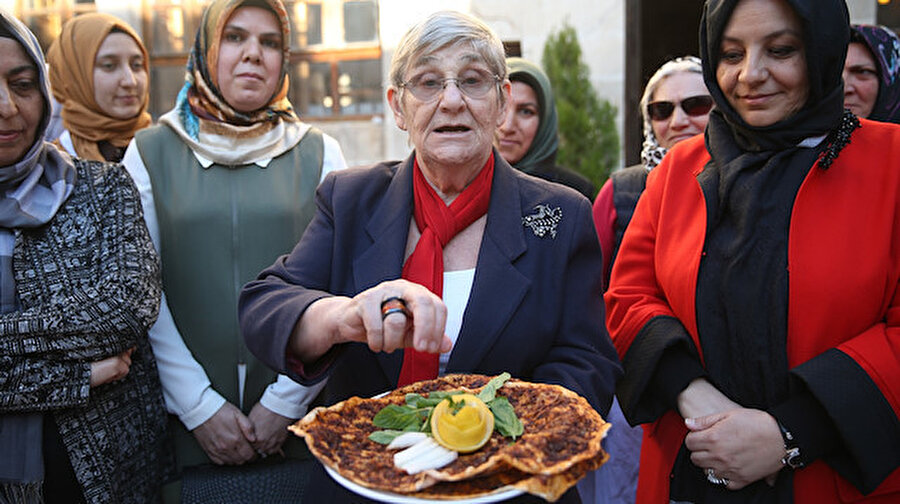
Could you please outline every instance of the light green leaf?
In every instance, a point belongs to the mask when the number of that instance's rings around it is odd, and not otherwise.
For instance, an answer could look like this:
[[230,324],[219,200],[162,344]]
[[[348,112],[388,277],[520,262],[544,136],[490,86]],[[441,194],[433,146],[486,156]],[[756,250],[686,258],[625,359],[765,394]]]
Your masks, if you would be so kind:
[[397,437],[407,432],[406,431],[394,430],[380,430],[372,433],[367,438],[377,443],[387,445]]
[[514,439],[519,436],[524,432],[524,426],[516,415],[513,407],[506,397],[497,397],[488,403],[488,405],[495,418],[495,430],[505,437],[510,437]]
[[511,378],[511,376],[508,372],[504,372],[499,375],[491,379],[478,394],[479,399],[486,403],[490,402],[495,398],[497,390],[502,387],[505,382]]

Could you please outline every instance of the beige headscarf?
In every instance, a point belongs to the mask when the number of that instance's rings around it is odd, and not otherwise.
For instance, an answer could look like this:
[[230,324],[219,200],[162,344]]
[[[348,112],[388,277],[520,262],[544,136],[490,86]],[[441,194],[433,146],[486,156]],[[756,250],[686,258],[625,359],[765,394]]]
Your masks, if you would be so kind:
[[143,54],[144,68],[149,72],[147,51],[136,32],[125,22],[112,15],[101,13],[89,13],[72,18],[63,27],[62,32],[49,48],[47,58],[50,68],[49,76],[53,95],[62,106],[62,120],[72,139],[77,155],[84,159],[105,161],[96,142],[105,141],[116,147],[126,147],[137,131],[151,125],[151,116],[147,112],[149,93],[145,96],[141,109],[135,117],[123,120],[110,117],[103,112],[95,101],[93,80],[95,57],[105,38],[115,29],[124,32],[133,38]]

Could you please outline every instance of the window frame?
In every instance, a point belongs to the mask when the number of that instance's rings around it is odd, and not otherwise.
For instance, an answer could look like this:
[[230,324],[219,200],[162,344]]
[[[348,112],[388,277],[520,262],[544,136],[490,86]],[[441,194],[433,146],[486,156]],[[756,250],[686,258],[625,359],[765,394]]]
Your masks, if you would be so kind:
[[[289,54],[289,65],[294,66],[304,63],[327,63],[330,67],[329,94],[332,98],[331,115],[307,115],[302,113],[303,104],[294,103],[294,107],[302,117],[321,122],[370,120],[376,117],[383,117],[385,113],[384,106],[380,113],[366,114],[347,114],[341,112],[340,97],[348,95],[340,93],[338,81],[340,63],[345,61],[366,60],[377,60],[380,68],[382,64],[382,51],[378,24],[376,19],[375,33],[377,38],[370,42],[352,42],[331,46],[325,42],[301,48],[291,47]],[[154,11],[162,11],[176,6],[184,11],[184,20],[185,28],[199,26],[203,10],[210,1],[206,0],[160,1],[142,0],[143,8],[141,13],[143,38],[149,54],[151,72],[158,68],[185,67],[193,44],[193,35],[189,40],[185,52],[156,54],[154,50],[156,42],[153,38]],[[284,2],[288,12],[292,12],[296,3],[305,4],[309,3],[322,5],[321,9],[323,17],[329,12],[343,12],[343,0],[335,1],[328,10],[325,5],[330,0],[312,0],[308,2],[298,0]],[[151,110],[155,117],[169,110]],[[378,94],[384,94],[383,83]],[[323,19],[322,24],[323,32],[327,25]],[[74,1],[72,0],[49,0],[53,1]],[[375,0],[376,16],[378,5]],[[293,82],[291,86],[302,85]]]

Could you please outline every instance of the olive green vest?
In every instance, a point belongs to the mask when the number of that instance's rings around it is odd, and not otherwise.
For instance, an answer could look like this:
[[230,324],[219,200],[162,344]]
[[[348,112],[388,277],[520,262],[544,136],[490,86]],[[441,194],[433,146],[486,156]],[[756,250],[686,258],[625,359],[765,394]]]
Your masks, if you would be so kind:
[[[159,227],[163,285],[173,317],[186,344],[208,375],[215,390],[247,414],[258,401],[267,386],[275,380],[277,374],[255,358],[246,347],[240,333],[237,315],[237,303],[241,288],[282,255],[289,253],[300,238],[315,211],[315,190],[320,180],[324,153],[322,132],[312,127],[293,149],[275,158],[264,168],[254,164],[227,166],[216,164],[203,168],[189,148],[169,126],[160,125],[137,132],[135,140],[150,177]],[[180,422],[173,419],[179,467],[211,462],[201,447]],[[291,435],[284,447],[286,453],[298,456],[307,453],[302,441]],[[244,363],[247,370],[242,403],[240,399],[237,368]]]

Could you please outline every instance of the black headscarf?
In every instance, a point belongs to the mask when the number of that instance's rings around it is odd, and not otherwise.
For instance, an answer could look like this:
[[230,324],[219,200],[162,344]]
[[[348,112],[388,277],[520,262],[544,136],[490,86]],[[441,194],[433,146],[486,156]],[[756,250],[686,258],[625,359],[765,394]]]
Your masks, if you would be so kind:
[[843,88],[842,75],[849,38],[849,15],[844,0],[785,0],[793,9],[801,21],[809,80],[809,97],[805,106],[791,117],[766,127],[750,127],[732,107],[725,97],[716,79],[716,70],[720,57],[721,37],[739,0],[707,0],[701,21],[700,32],[700,48],[705,82],[716,104],[714,111],[719,123],[723,120],[728,124],[715,126],[717,130],[726,126],[731,132],[720,132],[734,136],[742,148],[748,150],[778,150],[793,147],[803,139],[827,134],[838,126],[843,110]]
[[[800,19],[810,89],[806,103],[792,115],[767,127],[750,126],[728,102],[716,79],[723,33],[739,0],[707,0],[701,22],[700,35],[704,80],[716,104],[706,131],[706,145],[712,159],[697,177],[707,203],[707,231],[697,284],[697,322],[700,342],[709,379],[724,393],[744,407],[769,409],[788,399],[789,367],[786,348],[789,287],[787,250],[791,211],[798,189],[818,158],[820,168],[825,168],[847,142],[855,124],[844,115],[842,73],[849,36],[849,16],[843,0],[786,0]],[[792,478],[784,473],[773,489],[760,481],[735,493],[707,483],[701,471],[690,463],[689,454],[683,449],[673,470],[672,498],[710,503],[771,503],[792,502]],[[805,140],[827,138],[811,147],[800,143]]]

